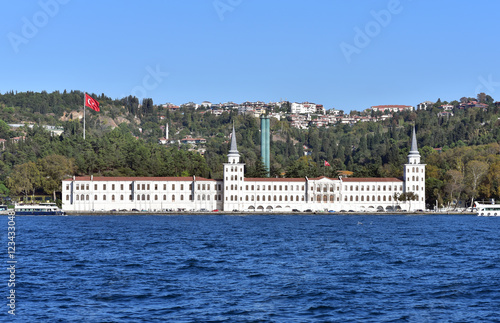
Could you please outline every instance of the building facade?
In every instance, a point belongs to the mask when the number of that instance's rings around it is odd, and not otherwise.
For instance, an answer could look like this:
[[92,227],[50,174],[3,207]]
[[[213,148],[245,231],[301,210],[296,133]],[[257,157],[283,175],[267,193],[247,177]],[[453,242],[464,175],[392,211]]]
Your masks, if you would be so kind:
[[223,169],[223,179],[219,180],[208,179],[194,176],[190,177],[102,177],[86,176],[67,179],[62,181],[62,206],[65,211],[82,212],[121,210],[126,211],[135,210],[152,212],[173,211],[207,211],[218,210],[222,211],[255,212],[330,211],[344,211],[369,212],[395,210],[415,211],[425,209],[425,165],[420,163],[420,155],[417,148],[415,130],[413,130],[411,148],[408,157],[408,162],[404,166],[404,179],[392,178],[330,178],[326,177],[310,178],[244,178],[244,163],[240,163],[240,155],[237,148],[234,126],[228,156],[228,160]]

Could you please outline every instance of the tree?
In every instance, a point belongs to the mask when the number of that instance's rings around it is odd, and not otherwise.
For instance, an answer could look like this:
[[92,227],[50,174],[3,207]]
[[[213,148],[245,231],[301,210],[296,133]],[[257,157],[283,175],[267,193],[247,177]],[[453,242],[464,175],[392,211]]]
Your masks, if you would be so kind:
[[466,164],[466,178],[468,185],[469,190],[470,188],[471,201],[471,205],[473,205],[473,201],[477,194],[477,189],[482,179],[487,173],[489,167],[488,164],[482,161],[472,160]]
[[[452,170],[447,171],[445,176],[446,182],[445,189],[446,191],[449,195],[449,201],[453,201],[456,193],[457,195],[456,199],[458,200],[462,191],[463,191],[464,177],[462,173],[460,171],[452,169]],[[455,208],[457,204],[458,203],[455,203]]]
[[30,191],[34,195],[35,190],[40,184],[40,173],[34,162],[28,162],[23,164],[15,166],[12,171],[11,176],[7,178],[7,187],[16,194],[24,194],[26,198]]
[[56,201],[56,191],[61,189],[61,181],[66,177],[71,175],[75,173],[75,168],[74,161],[63,156],[54,154],[47,156],[39,161],[38,164],[41,176],[41,183],[42,187],[47,194],[53,194],[53,200]]

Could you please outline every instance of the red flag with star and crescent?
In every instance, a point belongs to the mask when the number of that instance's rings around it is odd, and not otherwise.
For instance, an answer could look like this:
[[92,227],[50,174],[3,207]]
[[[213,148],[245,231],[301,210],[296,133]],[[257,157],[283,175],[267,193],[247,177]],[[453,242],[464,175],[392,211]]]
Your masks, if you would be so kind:
[[325,159],[324,164],[324,166],[331,166]]
[[92,97],[85,93],[85,106],[86,106],[98,112],[100,111],[99,104],[100,103],[96,100],[92,98]]

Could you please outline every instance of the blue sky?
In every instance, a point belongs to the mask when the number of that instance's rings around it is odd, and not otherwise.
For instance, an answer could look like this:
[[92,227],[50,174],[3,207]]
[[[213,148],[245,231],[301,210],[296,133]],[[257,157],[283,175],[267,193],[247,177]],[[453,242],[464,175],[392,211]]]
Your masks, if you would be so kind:
[[155,103],[217,102],[270,101],[307,101],[324,104],[327,109],[362,110],[374,105],[387,104],[415,105],[426,100],[452,100],[485,92],[500,101],[500,50],[498,16],[500,1],[430,1],[416,0],[350,1],[318,0],[312,1],[276,0],[182,0],[116,1],[41,0],[37,1],[9,1],[2,4],[0,34],[0,91],[78,90],[105,94],[115,99],[128,95],[153,98]]

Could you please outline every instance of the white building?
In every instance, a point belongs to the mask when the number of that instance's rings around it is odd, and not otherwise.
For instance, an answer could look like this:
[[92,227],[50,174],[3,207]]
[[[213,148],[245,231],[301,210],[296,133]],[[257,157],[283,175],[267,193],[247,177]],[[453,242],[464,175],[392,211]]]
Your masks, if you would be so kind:
[[[338,211],[366,211],[389,210],[399,208],[409,211],[425,209],[425,165],[420,163],[420,155],[417,148],[415,130],[413,130],[411,149],[408,158],[408,163],[404,165],[404,178],[329,178],[325,177],[311,178],[244,178],[244,163],[240,163],[240,157],[237,147],[234,126],[228,158],[228,162],[224,164],[223,179],[215,180],[198,177],[104,177],[85,176],[62,180],[62,206],[65,211],[75,211],[143,210],[148,211],[180,210],[207,211],[213,210],[258,212],[262,211],[285,212],[310,210],[315,211],[333,210]],[[411,201],[397,201],[396,196],[412,197]]]
[[295,103],[291,103],[291,114],[303,114],[312,113],[312,114],[316,113],[316,104],[307,102],[301,103],[293,102]]

